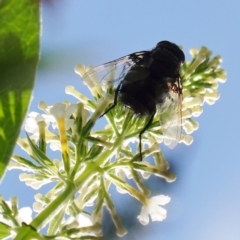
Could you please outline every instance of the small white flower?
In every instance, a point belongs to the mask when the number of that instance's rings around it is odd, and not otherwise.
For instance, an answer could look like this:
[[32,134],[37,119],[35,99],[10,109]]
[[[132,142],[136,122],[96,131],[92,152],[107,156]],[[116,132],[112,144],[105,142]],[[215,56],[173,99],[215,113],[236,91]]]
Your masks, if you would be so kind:
[[190,135],[183,135],[182,133],[180,141],[181,142],[187,145],[191,145],[193,141],[193,137]]
[[203,111],[203,108],[200,106],[194,106],[192,109],[192,114],[195,118],[196,117],[200,116]]
[[199,125],[199,124],[190,118],[189,119],[185,119],[183,123],[183,128],[187,134],[190,134],[194,131],[198,129]]
[[183,88],[182,90],[183,102],[187,100],[184,100],[191,97],[191,94],[189,90]]
[[83,64],[79,64],[75,67],[74,71],[75,69],[75,73],[79,74],[81,77],[82,78],[86,72],[86,69],[84,65]]
[[216,80],[217,81],[221,83],[225,83],[227,79],[227,73],[223,70],[222,69],[218,71],[218,74]]
[[64,226],[68,225],[68,226],[80,228],[84,227],[88,227],[94,225],[95,222],[91,215],[85,214],[86,213],[81,213],[79,214],[75,217],[71,216],[66,220],[65,221],[63,224]]
[[[24,222],[24,223],[29,224],[32,220],[32,209],[29,207],[24,207],[18,210],[18,213],[15,217],[15,218],[20,225]],[[4,218],[2,214],[0,214],[0,222],[2,222],[12,227],[15,227],[11,221],[5,218]],[[10,208],[12,208],[12,205],[10,201],[5,201],[9,207]]]
[[47,129],[50,123],[55,121],[53,117],[45,114],[39,115],[41,114],[34,112],[32,112],[28,114],[28,117],[25,122],[25,127],[24,127],[26,131],[32,134],[31,137],[32,138],[36,140],[38,140],[39,136],[39,128],[38,123],[41,122],[45,122],[46,124],[46,129]]
[[138,218],[141,224],[146,225],[149,223],[149,214],[152,220],[153,221],[161,221],[165,219],[167,214],[167,212],[164,208],[160,207],[160,205],[164,205],[168,203],[170,201],[170,197],[163,195],[159,195],[148,199],[147,204],[143,206],[140,215],[136,218]]
[[220,95],[217,91],[213,91],[211,92],[205,93],[204,98],[205,101],[209,99],[212,100],[216,101],[217,100],[219,99]]
[[102,113],[104,113],[105,110],[108,105],[112,102],[113,102],[113,96],[109,94],[107,94],[103,97],[98,99],[97,102],[97,106],[95,111],[91,117],[91,120],[94,122],[99,118]]
[[91,74],[86,76],[85,73],[89,71],[93,67],[89,67],[87,68],[83,65],[82,64],[78,64],[75,68],[75,72],[80,75],[83,79],[84,84],[89,88],[93,96],[97,97],[105,95],[104,94],[100,84],[99,80],[96,74],[94,73]]
[[202,48],[198,55],[197,54],[194,60],[187,69],[184,75],[184,78],[187,79],[196,69],[201,63],[205,61],[207,56],[206,57],[206,53],[205,55],[203,51],[201,50],[203,50]]
[[182,112],[182,119],[191,118],[192,114],[192,110],[188,108],[186,110],[185,108]]
[[195,48],[191,48],[189,51],[189,52],[193,58],[195,58],[199,52],[199,50]]
[[[69,119],[72,114],[77,111],[77,106],[76,104],[72,104],[68,106],[65,104],[61,103],[57,103],[50,107],[50,114],[54,116],[56,120],[62,118],[66,119],[65,120],[65,127],[67,131],[72,125],[73,125],[74,121],[73,119]],[[53,124],[53,128],[56,128],[56,124],[57,123]]]
[[73,96],[78,99],[78,100],[84,104],[84,108],[93,112],[95,109],[90,103],[89,105],[90,99],[88,98],[84,95],[78,91],[72,86],[66,86],[65,90],[66,94],[72,95]]
[[204,98],[199,96],[197,97],[190,99],[192,98],[187,98],[183,99],[186,101],[183,101],[183,105],[184,105],[183,107],[184,109],[191,108],[195,106],[202,106],[204,102]]
[[22,223],[23,222],[27,224],[30,224],[32,220],[32,209],[29,207],[24,207],[20,209],[19,208],[17,219],[19,223]]
[[43,178],[40,179],[36,178],[36,174],[21,173],[19,176],[20,181],[25,182],[26,185],[31,187],[36,190],[39,189],[46,184],[51,183],[52,181],[52,179],[48,178],[43,179]]
[[89,226],[94,225],[95,222],[91,215],[85,214],[86,213],[81,213],[77,215],[76,218],[77,222],[79,223],[79,227],[85,227]]

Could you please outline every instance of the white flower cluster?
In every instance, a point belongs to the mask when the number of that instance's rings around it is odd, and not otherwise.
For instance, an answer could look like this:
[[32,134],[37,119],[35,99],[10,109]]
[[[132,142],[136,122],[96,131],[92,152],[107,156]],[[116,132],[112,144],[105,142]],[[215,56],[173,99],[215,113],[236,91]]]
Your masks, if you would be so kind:
[[[96,75],[92,75],[83,79],[94,97],[94,100],[88,98],[71,86],[66,87],[66,93],[74,96],[80,101],[76,104],[70,104],[69,102],[59,103],[49,106],[42,101],[38,106],[45,114],[30,113],[25,124],[25,129],[29,135],[26,139],[19,139],[18,143],[23,150],[27,152],[31,159],[27,159],[13,154],[9,169],[17,168],[26,171],[20,175],[20,180],[35,189],[54,181],[55,185],[46,195],[38,194],[35,197],[34,209],[38,214],[30,223],[33,228],[39,229],[49,223],[51,229],[52,239],[63,236],[68,236],[68,239],[93,236],[101,240],[101,232],[99,228],[102,220],[103,207],[106,206],[117,229],[117,235],[122,236],[128,232],[123,226],[108,192],[110,185],[114,185],[120,193],[127,193],[139,201],[143,206],[141,212],[137,218],[144,225],[149,224],[149,215],[153,221],[161,221],[166,218],[166,210],[161,207],[170,201],[170,197],[162,195],[153,196],[143,181],[151,175],[163,178],[168,182],[173,182],[176,178],[175,174],[169,171],[169,164],[164,158],[158,143],[164,141],[167,145],[174,136],[174,127],[165,131],[157,113],[152,123],[143,135],[142,140],[144,147],[142,151],[143,158],[150,155],[154,156],[154,163],[141,162],[139,151],[133,151],[134,146],[130,142],[139,141],[139,133],[148,121],[148,117],[142,118],[135,116],[121,104],[117,104],[106,116],[108,123],[104,129],[97,130],[93,128],[97,120],[112,103],[114,98],[114,86],[101,85]],[[199,52],[195,49],[191,50],[193,60],[184,64],[181,70],[183,93],[183,100],[178,102],[181,109],[173,126],[182,127],[185,132],[178,141],[189,145],[193,140],[190,134],[198,128],[198,123],[192,119],[202,114],[202,107],[204,103],[213,104],[219,97],[217,90],[218,82],[223,82],[227,76],[220,66],[220,57],[210,58],[211,52],[204,47]],[[62,154],[58,159],[51,160],[49,156],[49,150],[58,151]],[[74,69],[81,77],[88,70],[83,65],[79,65]],[[92,221],[85,225],[79,222],[80,216],[83,212]],[[134,183],[135,188],[125,180],[130,178]],[[87,212],[87,206],[92,206],[93,211]],[[52,222],[55,215],[54,223],[56,227],[52,229]]]
[[219,82],[223,84],[226,80],[226,72],[221,68],[222,58],[218,55],[211,59],[212,52],[205,47],[202,47],[199,52],[197,49],[191,49],[190,53],[193,58],[193,60],[184,64],[182,68],[182,77],[183,93],[182,110],[183,128],[186,133],[189,134],[198,129],[199,125],[193,118],[200,116],[203,111],[203,104],[206,103],[210,105],[214,104],[218,100],[220,96],[219,92],[217,90]]

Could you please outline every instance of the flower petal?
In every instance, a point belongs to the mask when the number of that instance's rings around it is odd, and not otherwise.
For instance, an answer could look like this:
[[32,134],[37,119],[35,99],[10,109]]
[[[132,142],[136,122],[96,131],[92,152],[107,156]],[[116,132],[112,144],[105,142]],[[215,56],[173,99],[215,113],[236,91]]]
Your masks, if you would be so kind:
[[153,204],[160,205],[164,205],[170,202],[171,198],[167,196],[163,195],[157,195],[159,196],[155,196],[150,199],[151,203]]
[[138,218],[139,222],[143,225],[147,225],[149,223],[148,208],[149,207],[143,206],[140,213],[137,218]]

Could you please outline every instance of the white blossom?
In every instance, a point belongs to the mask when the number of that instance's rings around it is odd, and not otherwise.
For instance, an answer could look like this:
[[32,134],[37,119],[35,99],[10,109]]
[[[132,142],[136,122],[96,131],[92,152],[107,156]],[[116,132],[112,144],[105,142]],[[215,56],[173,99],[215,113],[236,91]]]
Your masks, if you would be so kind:
[[[18,209],[18,212],[15,218],[19,224],[20,226],[23,222],[29,225],[32,220],[32,209],[29,207],[25,207]],[[10,227],[15,227],[11,221],[5,218],[4,218],[2,214],[0,214],[0,222],[2,222],[6,224],[12,226]],[[12,205],[10,201],[5,201],[7,205],[8,205],[11,210],[12,206]]]
[[[77,104],[72,104],[68,106],[66,104],[62,103],[57,103],[52,106],[50,106],[49,113],[54,116],[56,120],[62,118],[66,119],[65,120],[65,127],[67,131],[74,123],[74,120],[69,118],[71,115],[76,112],[77,108]],[[53,128],[56,128],[57,126],[57,122],[53,123]]]
[[159,206],[162,205],[164,205],[168,203],[170,201],[170,197],[163,195],[157,195],[159,196],[155,196],[149,199],[148,200],[146,205],[143,205],[140,215],[137,217],[139,220],[141,224],[146,225],[149,223],[149,214],[152,220],[153,221],[161,221],[165,219],[167,215],[167,211],[163,208]]
[[84,213],[81,213],[79,214],[75,217],[71,216],[62,224],[64,225],[68,225],[72,224],[77,225],[78,228],[82,227],[86,227],[94,225],[94,219],[91,217],[92,216]]
[[[47,129],[51,123],[55,122],[55,121],[53,117],[54,116],[43,114],[40,115],[40,114],[36,112],[30,112],[25,122],[25,126],[24,127],[27,132],[32,134],[31,137],[33,139],[38,140],[39,136],[39,128],[38,123],[41,122],[45,122],[46,126],[45,128]],[[52,134],[47,130],[47,132],[46,130],[47,136],[53,135],[52,136],[54,135]]]

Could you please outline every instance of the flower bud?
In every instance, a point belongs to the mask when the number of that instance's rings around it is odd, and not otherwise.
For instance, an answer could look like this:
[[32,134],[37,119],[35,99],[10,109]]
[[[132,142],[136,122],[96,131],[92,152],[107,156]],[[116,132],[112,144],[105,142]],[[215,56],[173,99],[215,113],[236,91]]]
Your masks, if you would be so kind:
[[75,73],[79,74],[81,78],[83,77],[86,72],[86,69],[84,65],[83,64],[80,64],[76,65],[76,66],[74,70],[75,70]]
[[219,69],[221,70],[216,71],[217,77],[216,75],[216,80],[221,83],[225,83],[227,79],[227,74],[223,69]]
[[220,95],[217,91],[213,91],[210,93],[211,92],[205,93],[204,98],[205,102],[207,100],[205,99],[214,100],[215,101],[219,99]]
[[179,141],[187,145],[191,145],[193,141],[193,137],[189,135],[181,135],[181,140]]
[[191,97],[190,91],[188,90],[183,90],[183,99],[185,99]]
[[199,52],[199,50],[195,48],[191,48],[189,51],[189,52],[193,58],[197,58],[196,57]]

